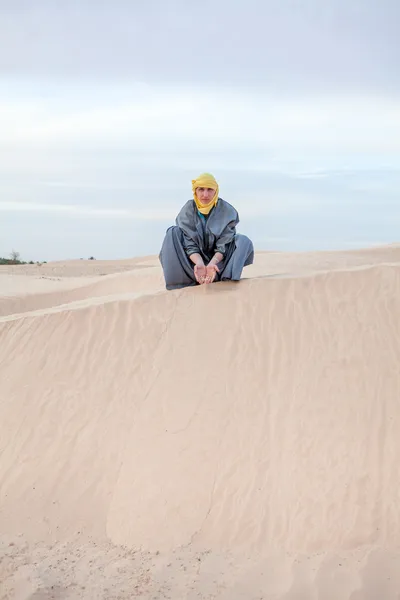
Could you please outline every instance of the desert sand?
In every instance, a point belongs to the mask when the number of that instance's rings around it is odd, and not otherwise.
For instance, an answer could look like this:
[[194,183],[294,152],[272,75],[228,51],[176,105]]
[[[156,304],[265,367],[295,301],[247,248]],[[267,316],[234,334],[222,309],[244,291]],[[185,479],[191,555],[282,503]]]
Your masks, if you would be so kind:
[[166,292],[157,256],[117,261],[71,261],[0,267],[0,596],[2,600],[96,599],[341,600],[399,600],[400,587],[400,244],[344,252],[258,253],[240,283],[223,283]]

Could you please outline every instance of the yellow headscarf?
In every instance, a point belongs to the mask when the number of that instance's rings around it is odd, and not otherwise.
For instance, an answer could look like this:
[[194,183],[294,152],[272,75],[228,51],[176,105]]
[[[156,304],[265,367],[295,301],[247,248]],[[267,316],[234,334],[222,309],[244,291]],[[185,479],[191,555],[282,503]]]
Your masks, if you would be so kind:
[[[219,187],[217,182],[213,175],[207,173],[203,173],[196,179],[192,180],[192,189],[194,197],[195,202],[198,209],[202,214],[207,215],[211,210],[217,203],[219,195]],[[202,204],[197,197],[196,192],[196,188],[201,187],[215,189],[215,194],[211,202],[206,205]]]

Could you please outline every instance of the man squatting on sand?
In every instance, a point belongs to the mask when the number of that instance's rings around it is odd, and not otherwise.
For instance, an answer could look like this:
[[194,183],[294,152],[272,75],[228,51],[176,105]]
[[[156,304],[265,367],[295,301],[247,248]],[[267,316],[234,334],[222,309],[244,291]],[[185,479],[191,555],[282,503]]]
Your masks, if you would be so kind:
[[254,249],[251,240],[244,235],[236,233],[236,227],[239,222],[239,215],[235,208],[219,196],[219,186],[212,174],[204,173],[191,182],[194,199],[188,201],[181,209],[176,219],[176,225],[167,229],[159,257],[163,270],[167,290],[179,289],[183,287],[213,283],[215,281],[239,281],[244,267],[253,263],[254,257]]

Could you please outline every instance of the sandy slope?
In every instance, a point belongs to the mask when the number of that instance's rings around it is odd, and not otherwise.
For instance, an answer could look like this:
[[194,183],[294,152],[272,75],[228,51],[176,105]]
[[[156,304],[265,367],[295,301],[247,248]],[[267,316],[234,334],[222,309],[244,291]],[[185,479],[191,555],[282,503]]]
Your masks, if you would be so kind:
[[[156,257],[132,261],[111,262],[81,261],[44,265],[46,272],[0,270],[0,286],[7,281],[8,291],[0,300],[0,557],[1,598],[35,599],[60,598],[190,598],[294,600],[388,600],[400,598],[400,408],[400,246],[342,253],[260,253],[242,282],[165,293]],[[43,288],[42,277],[53,277],[50,287]],[[15,278],[26,277],[24,293]]]

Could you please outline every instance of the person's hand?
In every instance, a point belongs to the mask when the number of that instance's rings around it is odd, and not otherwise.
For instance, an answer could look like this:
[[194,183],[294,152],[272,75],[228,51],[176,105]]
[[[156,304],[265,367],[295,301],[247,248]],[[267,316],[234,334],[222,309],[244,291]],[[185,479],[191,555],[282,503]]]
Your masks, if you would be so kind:
[[204,284],[205,282],[207,273],[206,268],[204,264],[196,264],[194,267],[194,273],[196,280],[199,284]]
[[211,263],[206,267],[206,271],[205,282],[206,284],[213,283],[216,277],[217,273],[219,273],[220,272],[218,266],[215,264]]

